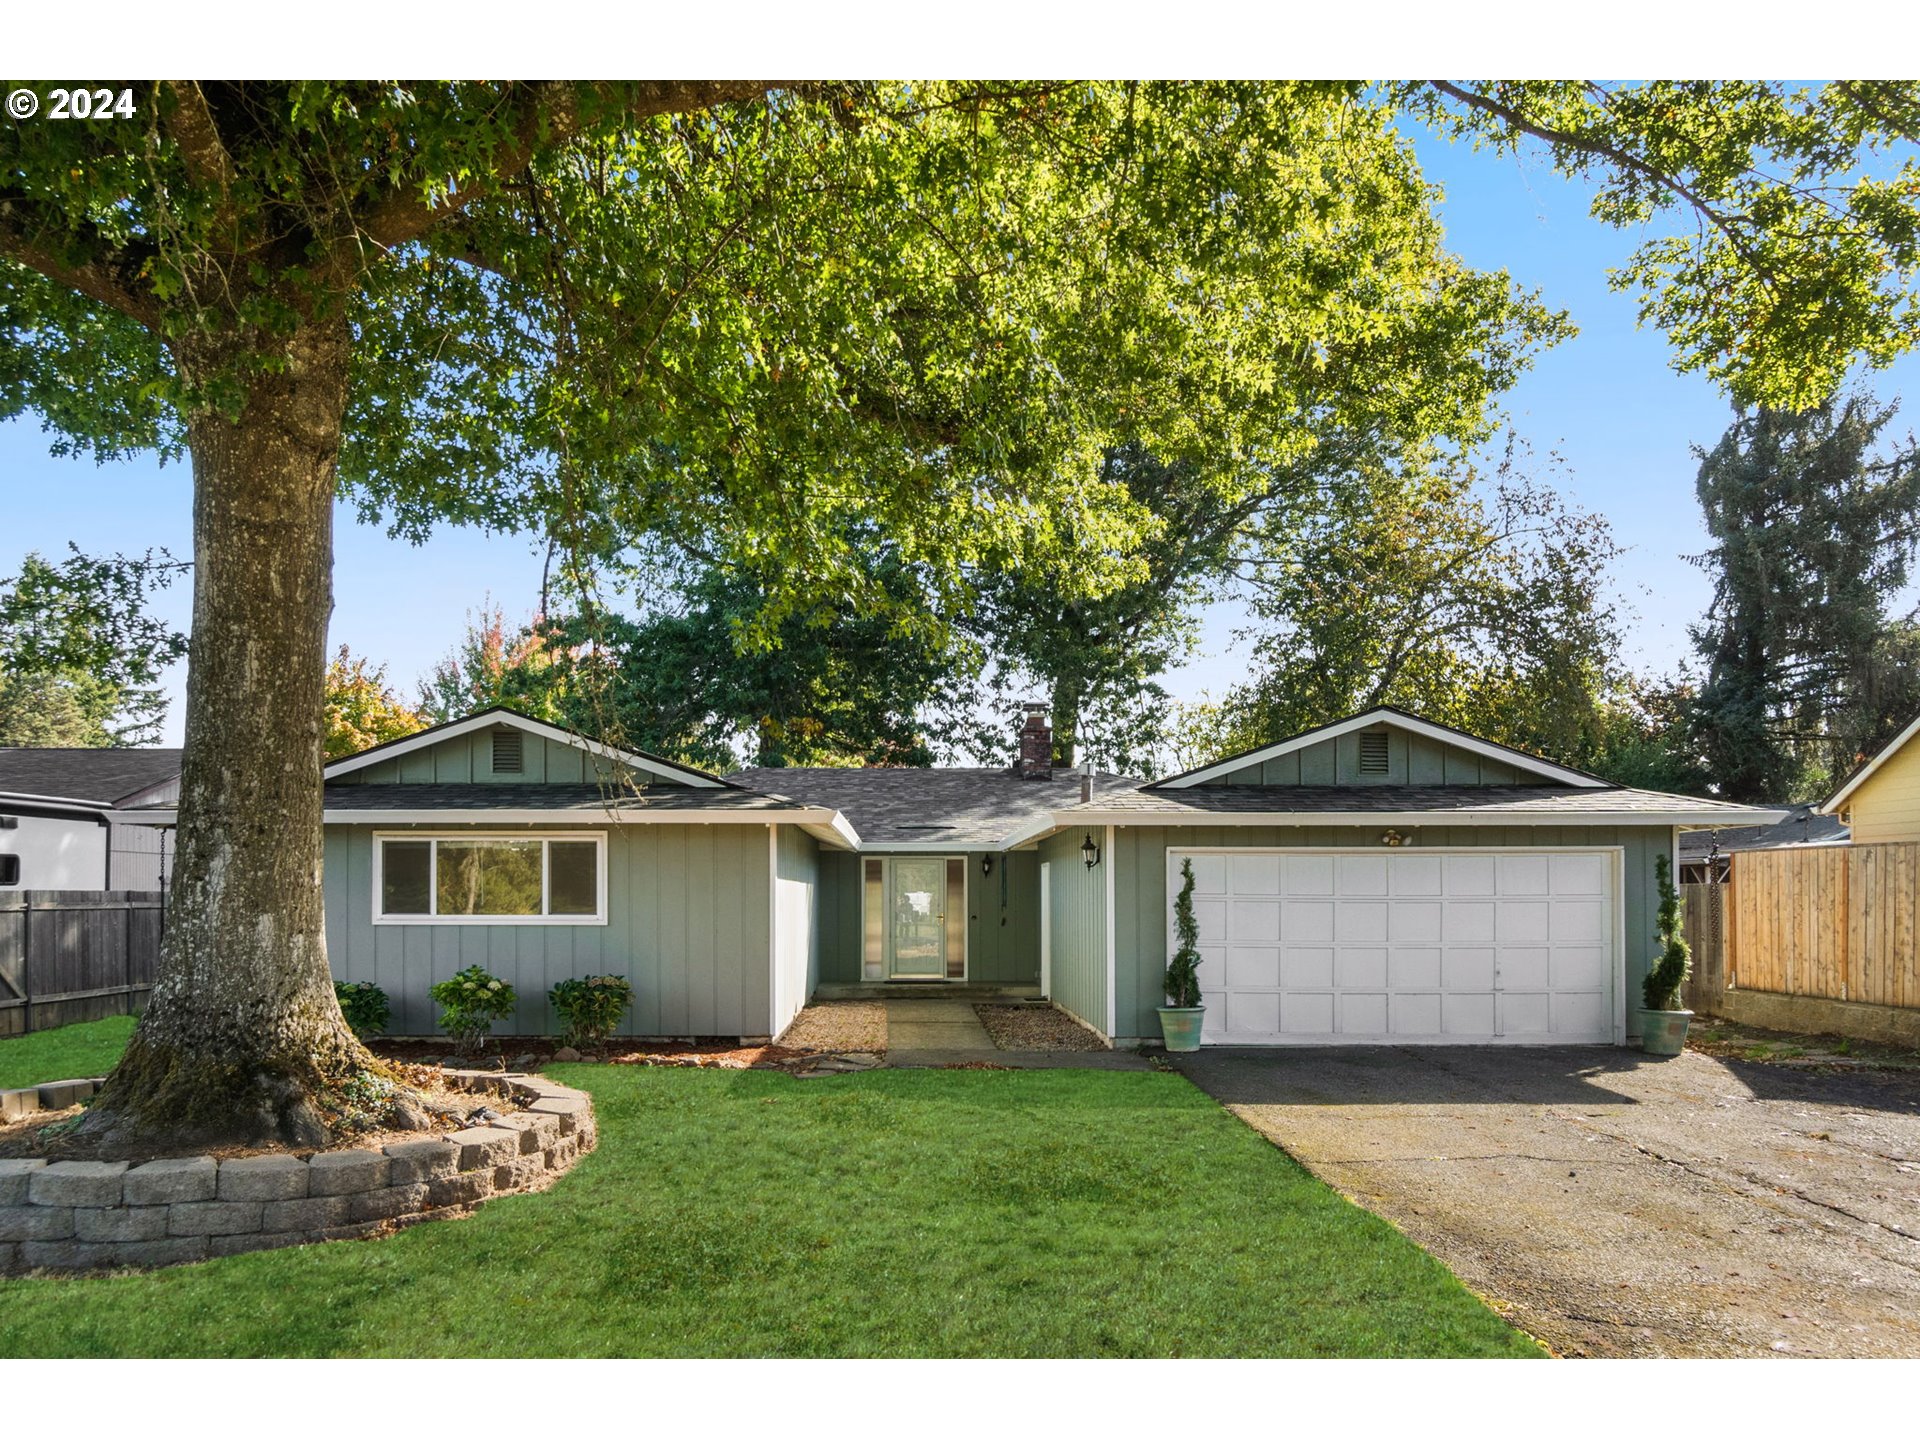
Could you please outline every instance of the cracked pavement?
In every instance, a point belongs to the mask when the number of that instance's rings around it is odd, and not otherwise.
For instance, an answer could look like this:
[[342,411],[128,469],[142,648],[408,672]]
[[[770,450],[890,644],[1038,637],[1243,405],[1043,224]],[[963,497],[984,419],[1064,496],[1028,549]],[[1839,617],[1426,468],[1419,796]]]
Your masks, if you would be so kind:
[[1665,1061],[1632,1051],[1574,1047],[1214,1048],[1173,1059],[1187,1077],[1348,1197],[1389,1219],[1514,1322],[1565,1356],[1920,1356],[1920,1077],[1910,1072],[1818,1072],[1688,1053]]

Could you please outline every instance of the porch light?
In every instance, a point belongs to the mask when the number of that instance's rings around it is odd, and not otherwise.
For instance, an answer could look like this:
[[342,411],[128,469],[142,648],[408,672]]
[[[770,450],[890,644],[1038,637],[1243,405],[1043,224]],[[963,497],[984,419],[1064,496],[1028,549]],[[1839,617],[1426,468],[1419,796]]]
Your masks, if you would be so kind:
[[989,854],[983,854],[981,858],[981,869],[983,876],[990,875],[993,867],[993,857]]
[[1089,831],[1080,849],[1086,867],[1090,870],[1100,862],[1100,850]]
[[1388,830],[1381,835],[1381,844],[1391,848],[1398,848],[1404,846],[1407,842],[1408,836],[1396,830]]

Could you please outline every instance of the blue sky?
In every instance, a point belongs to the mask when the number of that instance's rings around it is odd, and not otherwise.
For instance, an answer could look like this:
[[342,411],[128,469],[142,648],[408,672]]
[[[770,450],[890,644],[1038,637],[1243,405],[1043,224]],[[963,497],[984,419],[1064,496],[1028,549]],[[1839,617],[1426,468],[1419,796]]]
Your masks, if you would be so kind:
[[[1590,220],[1585,190],[1556,176],[1541,162],[1474,153],[1421,135],[1417,141],[1426,172],[1447,190],[1442,212],[1451,245],[1473,265],[1502,268],[1572,315],[1580,335],[1543,355],[1506,402],[1511,418],[1538,455],[1555,450],[1567,461],[1558,482],[1575,504],[1606,515],[1626,552],[1614,570],[1620,596],[1633,610],[1628,659],[1650,672],[1671,669],[1687,652],[1686,626],[1701,614],[1710,593],[1703,574],[1683,558],[1706,546],[1693,493],[1691,444],[1715,441],[1732,415],[1726,400],[1706,380],[1673,374],[1664,335],[1636,328],[1634,301],[1607,289],[1606,270],[1624,261],[1636,240]],[[532,539],[445,528],[417,548],[357,522],[350,507],[341,507],[336,532],[336,602],[330,638],[389,666],[389,677],[409,692],[460,635],[466,614],[492,597],[516,618],[532,609],[542,560]],[[51,457],[36,423],[0,424],[0,575],[30,549],[57,557],[70,539],[91,553],[136,552],[153,545],[190,555],[190,477],[186,466],[140,461],[109,465]],[[1206,614],[1200,654],[1173,675],[1169,688],[1183,700],[1221,693],[1244,674],[1243,655],[1231,639],[1240,614],[1226,604]],[[1883,399],[1920,391],[1920,356],[1866,378]],[[158,608],[184,626],[191,614],[185,585],[161,598]],[[182,669],[173,675],[167,743],[180,743]]]

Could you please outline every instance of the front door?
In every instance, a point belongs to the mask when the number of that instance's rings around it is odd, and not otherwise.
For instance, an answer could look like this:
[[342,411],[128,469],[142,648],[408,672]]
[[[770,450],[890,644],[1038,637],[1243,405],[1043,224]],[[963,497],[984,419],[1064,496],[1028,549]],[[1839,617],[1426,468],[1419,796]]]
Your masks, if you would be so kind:
[[890,979],[942,979],[946,972],[945,935],[945,859],[901,856],[892,861]]

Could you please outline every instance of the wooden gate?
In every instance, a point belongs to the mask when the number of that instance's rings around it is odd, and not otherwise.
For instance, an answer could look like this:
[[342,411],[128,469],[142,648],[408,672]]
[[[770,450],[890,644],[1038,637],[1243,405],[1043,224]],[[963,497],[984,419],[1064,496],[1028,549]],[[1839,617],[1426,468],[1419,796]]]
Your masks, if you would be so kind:
[[112,1015],[136,1013],[151,987],[157,965],[163,921],[163,896],[157,892],[109,891],[0,891],[0,1036],[15,1035]]

